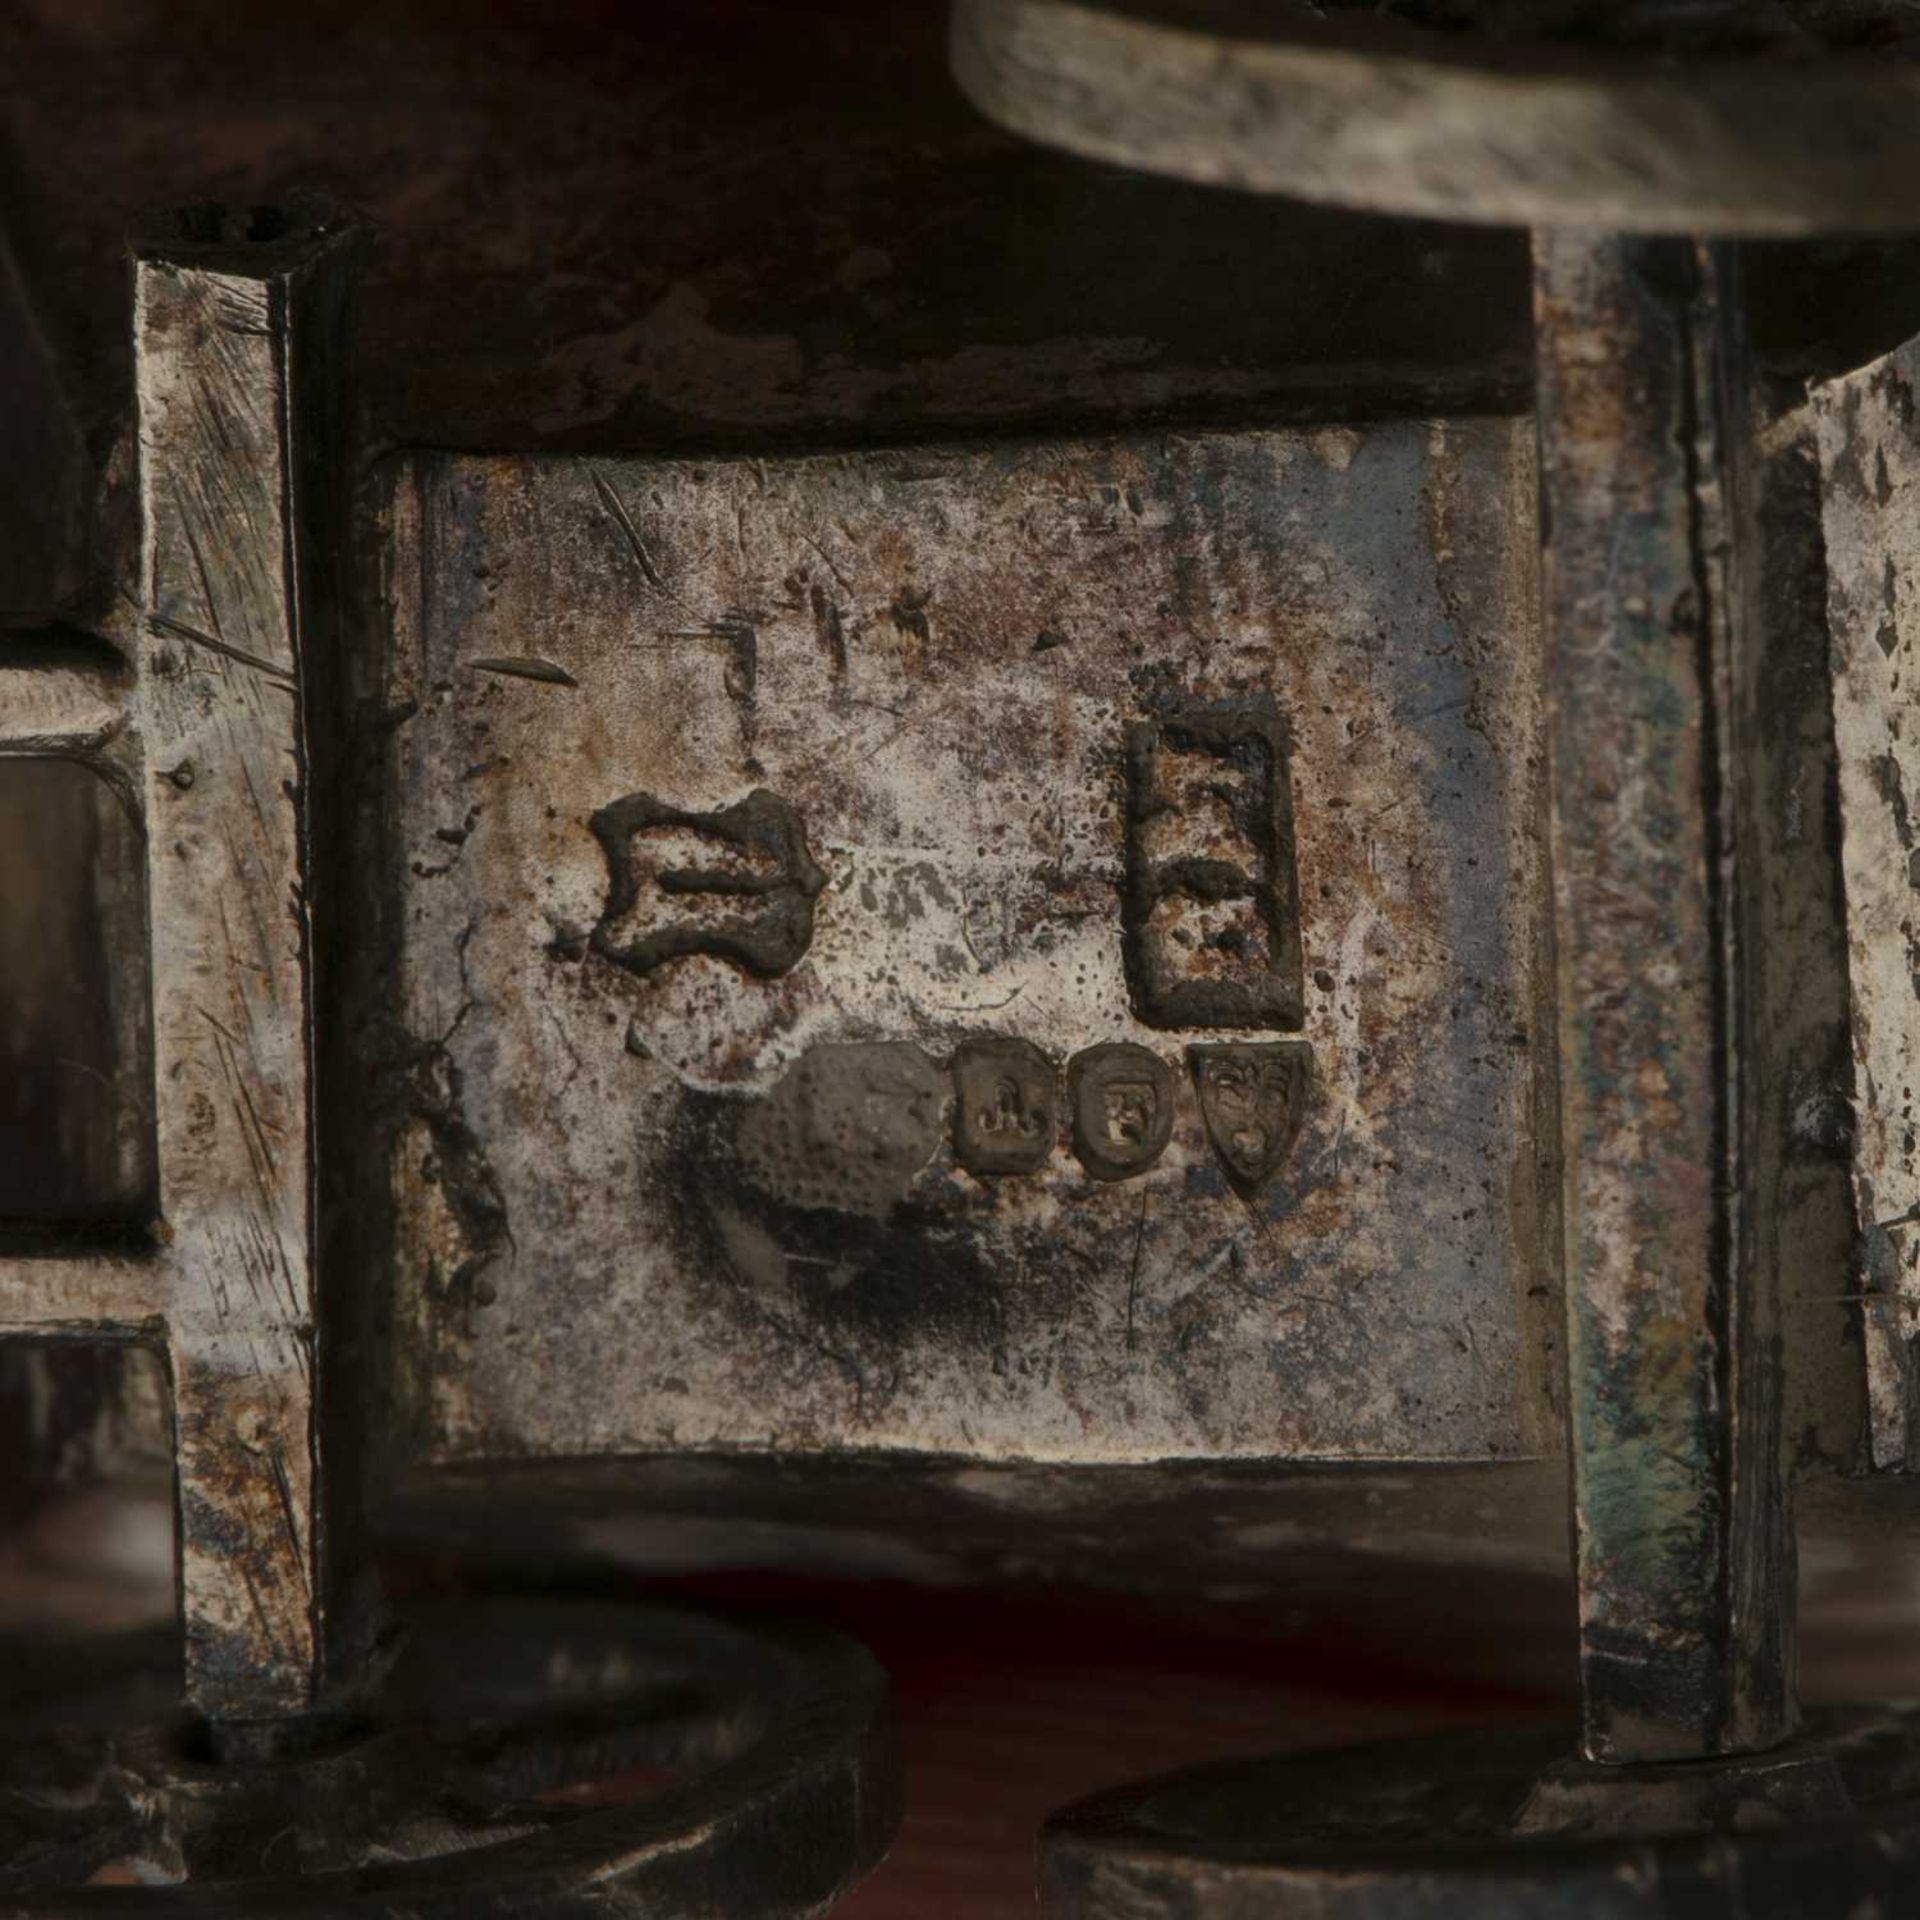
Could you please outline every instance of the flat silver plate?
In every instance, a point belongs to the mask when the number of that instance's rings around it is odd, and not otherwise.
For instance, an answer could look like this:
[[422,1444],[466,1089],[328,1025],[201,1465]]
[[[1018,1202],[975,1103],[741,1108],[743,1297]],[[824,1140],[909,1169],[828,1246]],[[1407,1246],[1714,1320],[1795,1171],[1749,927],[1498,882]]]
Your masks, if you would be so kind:
[[398,1335],[432,1459],[722,1448],[903,1448],[987,1458],[1464,1459],[1525,1455],[1547,1429],[1553,1290],[1544,1266],[1534,1074],[1541,1048],[1540,728],[1530,434],[1519,422],[1464,422],[671,464],[418,456],[396,469],[390,494],[397,790],[409,869],[401,1005],[430,1062],[396,1152]]

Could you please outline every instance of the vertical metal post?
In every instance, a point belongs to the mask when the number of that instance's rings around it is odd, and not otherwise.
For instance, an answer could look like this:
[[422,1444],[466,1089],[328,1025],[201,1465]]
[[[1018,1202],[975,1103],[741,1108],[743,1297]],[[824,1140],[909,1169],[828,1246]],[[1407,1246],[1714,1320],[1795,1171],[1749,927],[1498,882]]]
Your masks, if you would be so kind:
[[1741,675],[1747,620],[1740,549],[1749,405],[1742,306],[1731,249],[1705,242],[1548,231],[1535,240],[1535,277],[1563,1121],[1570,1390],[1586,1752],[1597,1761],[1661,1760],[1761,1750],[1793,1727],[1792,1552],[1780,1463],[1778,1353],[1773,1301],[1753,1252],[1752,1117],[1741,1074],[1750,1051],[1743,961]]
[[262,215],[244,236],[211,215],[136,250],[135,326],[143,528],[136,708],[149,778],[154,1053],[165,1313],[176,1403],[182,1600],[190,1699],[221,1719],[267,1718],[308,1704],[319,1658],[323,1570],[315,1428],[315,1246],[308,726],[310,523],[301,510],[302,445],[330,398],[307,337],[326,320],[346,251],[327,230],[288,233]]

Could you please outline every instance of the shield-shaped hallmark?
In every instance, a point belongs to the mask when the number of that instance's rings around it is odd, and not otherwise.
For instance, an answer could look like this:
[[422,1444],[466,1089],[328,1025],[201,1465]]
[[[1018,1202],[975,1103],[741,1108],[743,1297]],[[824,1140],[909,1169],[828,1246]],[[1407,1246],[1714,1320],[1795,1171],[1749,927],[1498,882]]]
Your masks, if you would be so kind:
[[1254,1198],[1283,1163],[1302,1127],[1312,1075],[1312,1048],[1305,1040],[1264,1043],[1221,1043],[1190,1046],[1188,1056],[1205,1130],[1230,1184],[1243,1198]]

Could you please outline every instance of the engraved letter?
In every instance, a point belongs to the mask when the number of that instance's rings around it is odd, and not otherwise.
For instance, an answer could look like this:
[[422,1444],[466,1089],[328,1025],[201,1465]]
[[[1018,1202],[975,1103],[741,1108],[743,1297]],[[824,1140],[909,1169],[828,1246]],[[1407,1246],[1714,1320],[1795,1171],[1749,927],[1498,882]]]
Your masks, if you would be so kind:
[[1269,699],[1241,698],[1213,703],[1189,702],[1128,729],[1126,879],[1123,910],[1126,967],[1136,1012],[1155,1027],[1299,1027],[1304,1016],[1298,897],[1285,739],[1280,717]]

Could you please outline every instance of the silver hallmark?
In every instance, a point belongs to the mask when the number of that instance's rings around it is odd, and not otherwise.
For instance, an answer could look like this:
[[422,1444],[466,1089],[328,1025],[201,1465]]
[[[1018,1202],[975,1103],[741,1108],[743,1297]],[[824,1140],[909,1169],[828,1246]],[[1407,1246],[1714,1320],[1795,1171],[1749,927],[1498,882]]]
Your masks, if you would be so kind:
[[1280,1168],[1302,1129],[1312,1076],[1312,1050],[1298,1041],[1277,1043],[1213,1043],[1190,1048],[1189,1060],[1205,1130],[1232,1188],[1248,1199],[1259,1193]]
[[[917,1449],[964,1457],[1502,1457],[1533,1448],[1547,1403],[1522,1364],[1521,1273],[1533,1271],[1539,870],[1531,442],[1518,424],[1484,421],[751,460],[627,462],[423,455],[390,475],[392,785],[411,871],[400,978],[419,1085],[390,1157],[399,1221],[398,1314],[432,1460],[796,1444]],[[1409,1398],[1393,1382],[1445,1376],[1450,1390]]]

